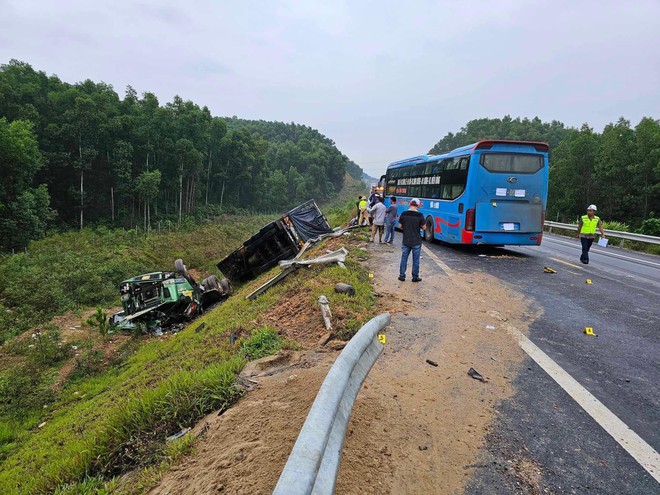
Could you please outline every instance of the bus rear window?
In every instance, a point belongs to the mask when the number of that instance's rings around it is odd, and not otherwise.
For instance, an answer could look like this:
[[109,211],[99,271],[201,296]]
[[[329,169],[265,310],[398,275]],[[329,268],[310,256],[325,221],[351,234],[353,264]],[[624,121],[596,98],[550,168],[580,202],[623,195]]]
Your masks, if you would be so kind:
[[480,163],[487,171],[495,173],[507,173],[530,174],[536,173],[543,168],[543,156],[539,155],[512,153],[483,153],[480,159]]

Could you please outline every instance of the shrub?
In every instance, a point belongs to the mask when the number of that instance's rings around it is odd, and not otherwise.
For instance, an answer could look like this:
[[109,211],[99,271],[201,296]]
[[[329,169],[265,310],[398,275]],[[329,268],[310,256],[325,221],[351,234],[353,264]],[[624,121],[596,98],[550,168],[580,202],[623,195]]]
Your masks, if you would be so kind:
[[50,325],[43,330],[37,330],[32,336],[34,342],[32,347],[29,352],[28,357],[30,361],[38,365],[45,366],[52,366],[69,357],[71,351],[70,347],[64,344],[61,339],[61,332],[57,327]]
[[643,221],[639,229],[638,228],[638,233],[648,235],[656,236],[660,236],[660,218],[655,218],[651,217]]
[[79,378],[83,376],[93,375],[103,370],[104,355],[103,350],[88,348],[75,358],[73,378]]
[[618,221],[613,220],[611,221],[603,221],[603,228],[605,229],[617,231],[622,232],[628,232],[630,231],[630,227],[626,224]]
[[86,320],[86,324],[96,328],[104,341],[107,338],[111,325],[109,324],[107,312],[104,311],[101,307],[97,307],[94,315]]

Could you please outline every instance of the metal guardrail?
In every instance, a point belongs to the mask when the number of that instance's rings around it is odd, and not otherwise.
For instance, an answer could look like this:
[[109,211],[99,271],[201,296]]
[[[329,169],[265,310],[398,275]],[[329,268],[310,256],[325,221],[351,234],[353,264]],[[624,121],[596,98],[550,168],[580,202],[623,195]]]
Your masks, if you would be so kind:
[[[605,229],[605,232],[608,237],[611,237],[638,242],[650,243],[651,244],[660,245],[660,237],[634,233],[617,231]],[[552,232],[552,228],[556,228],[568,230],[577,231],[577,225],[573,224],[566,224],[557,222],[547,221],[543,224],[549,229],[549,232]]]
[[378,338],[378,333],[390,323],[390,313],[384,313],[367,322],[353,337],[338,357],[326,377],[310,410],[272,495],[326,495],[334,493],[346,430],[354,402],[365,379],[376,360],[383,350],[383,345]]

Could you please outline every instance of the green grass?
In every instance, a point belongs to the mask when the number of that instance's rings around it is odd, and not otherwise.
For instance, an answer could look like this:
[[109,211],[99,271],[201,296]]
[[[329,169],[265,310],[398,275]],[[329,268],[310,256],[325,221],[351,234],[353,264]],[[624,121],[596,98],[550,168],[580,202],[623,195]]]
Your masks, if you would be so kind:
[[[149,340],[116,366],[91,376],[81,376],[67,382],[59,392],[55,402],[50,402],[27,425],[6,420],[0,423],[0,440],[4,441],[5,454],[0,475],[0,494],[60,493],[111,493],[116,487],[116,477],[130,470],[143,470],[145,480],[157,478],[158,470],[192,447],[187,444],[167,445],[165,438],[184,427],[191,426],[206,413],[229,407],[241,393],[235,386],[235,377],[248,359],[256,359],[290,344],[265,324],[264,313],[287,302],[289,297],[301,292],[315,307],[317,295],[324,292],[330,299],[334,312],[344,315],[339,329],[347,338],[373,315],[373,298],[367,272],[356,259],[361,252],[351,247],[346,269],[324,265],[298,271],[252,302],[244,297],[274,273],[266,274],[240,288],[234,296],[178,333],[162,340]],[[358,294],[353,298],[333,293],[334,284],[339,281],[353,284]],[[205,267],[217,261],[217,255],[202,259],[186,255],[189,265]],[[166,254],[159,254],[164,260],[176,257],[176,248],[169,247]],[[259,226],[251,223],[236,230],[253,232]],[[240,337],[232,346],[228,339],[231,332]],[[134,257],[147,259],[149,255],[136,253]],[[316,250],[320,254],[325,248],[322,243]],[[206,323],[204,329],[197,331],[201,323]],[[46,422],[41,428],[35,427],[41,422]],[[222,248],[213,247],[213,254]]]

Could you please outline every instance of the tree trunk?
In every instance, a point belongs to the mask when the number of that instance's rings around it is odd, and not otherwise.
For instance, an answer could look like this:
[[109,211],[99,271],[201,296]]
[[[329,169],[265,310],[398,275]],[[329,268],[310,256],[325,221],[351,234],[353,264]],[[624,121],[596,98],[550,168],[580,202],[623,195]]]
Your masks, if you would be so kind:
[[206,193],[205,196],[205,204],[208,205],[209,188],[210,182],[210,175],[212,163],[212,152],[213,151],[209,150],[209,161],[207,171]]
[[183,189],[183,176],[181,172],[180,174],[179,187],[179,214],[178,223],[179,227],[181,226],[182,216],[182,211]]
[[83,181],[84,173],[83,169],[81,167],[80,176],[80,230],[84,229],[83,228],[83,209],[84,205],[83,201],[84,191]]
[[221,208],[223,204],[223,200],[225,188],[225,181],[223,181],[222,185],[221,194],[220,202],[220,206]]
[[111,187],[111,215],[112,223],[114,223],[115,219],[115,215],[114,196],[114,189],[115,188]]

